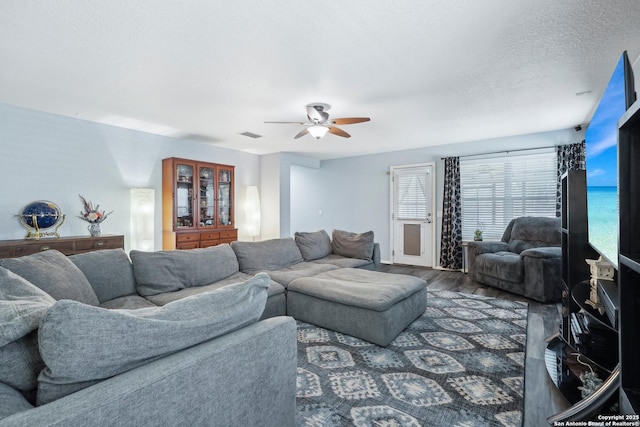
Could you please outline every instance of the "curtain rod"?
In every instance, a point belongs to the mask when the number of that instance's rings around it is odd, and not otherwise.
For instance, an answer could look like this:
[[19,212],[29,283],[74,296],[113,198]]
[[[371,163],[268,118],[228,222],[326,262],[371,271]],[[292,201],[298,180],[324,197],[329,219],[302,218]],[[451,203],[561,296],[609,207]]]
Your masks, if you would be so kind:
[[[481,156],[495,154],[509,153],[513,152],[530,151],[544,149],[552,148],[556,148],[558,146],[547,146],[547,147],[525,148],[522,149],[506,150],[491,152],[484,153],[472,154],[457,156],[447,156],[449,157],[453,157],[464,158],[468,157]],[[448,157],[441,157],[442,161]]]
[[[506,150],[484,153],[472,154],[457,156],[447,156],[450,157],[456,157],[461,158],[486,155],[506,153],[525,151],[530,151],[534,150],[552,148],[556,148],[561,145],[571,145],[569,144],[559,144],[559,145],[531,148],[527,148],[510,150]],[[442,157],[439,159],[443,160],[448,157]],[[584,138],[581,143],[585,142]]]

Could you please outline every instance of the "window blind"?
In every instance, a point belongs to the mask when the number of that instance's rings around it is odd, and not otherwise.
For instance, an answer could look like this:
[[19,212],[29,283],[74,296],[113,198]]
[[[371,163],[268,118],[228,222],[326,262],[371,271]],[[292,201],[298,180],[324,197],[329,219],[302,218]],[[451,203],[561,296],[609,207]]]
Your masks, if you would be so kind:
[[428,219],[428,213],[431,212],[431,197],[429,197],[429,192],[432,185],[431,178],[431,174],[425,173],[424,169],[416,169],[401,170],[394,178],[394,184],[396,197],[395,218],[399,220],[409,220],[424,221]]
[[462,229],[462,239],[472,240],[474,232],[477,228],[483,229],[483,240],[500,240],[510,220],[520,216],[541,216],[556,217],[557,164],[555,151],[546,151],[490,158],[460,159],[460,166]]

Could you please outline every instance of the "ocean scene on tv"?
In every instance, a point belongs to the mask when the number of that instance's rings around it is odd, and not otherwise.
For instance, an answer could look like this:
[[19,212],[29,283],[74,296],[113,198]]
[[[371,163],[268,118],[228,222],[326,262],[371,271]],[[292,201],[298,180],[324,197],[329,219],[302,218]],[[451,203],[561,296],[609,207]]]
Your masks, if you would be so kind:
[[617,266],[618,242],[617,146],[618,120],[626,110],[624,88],[624,69],[622,58],[618,63],[607,87],[588,127],[586,133],[586,158],[588,221],[589,242],[613,264]]

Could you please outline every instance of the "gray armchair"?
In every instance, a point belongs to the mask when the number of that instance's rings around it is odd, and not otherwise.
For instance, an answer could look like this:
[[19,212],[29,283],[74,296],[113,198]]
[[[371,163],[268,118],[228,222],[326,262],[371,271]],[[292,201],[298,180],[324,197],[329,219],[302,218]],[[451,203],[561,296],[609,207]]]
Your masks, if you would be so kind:
[[562,285],[562,260],[560,218],[536,217],[520,217],[511,220],[504,233],[500,242],[493,241],[481,242],[469,242],[468,255],[469,273],[474,281],[515,293],[540,302],[555,302],[561,299]]

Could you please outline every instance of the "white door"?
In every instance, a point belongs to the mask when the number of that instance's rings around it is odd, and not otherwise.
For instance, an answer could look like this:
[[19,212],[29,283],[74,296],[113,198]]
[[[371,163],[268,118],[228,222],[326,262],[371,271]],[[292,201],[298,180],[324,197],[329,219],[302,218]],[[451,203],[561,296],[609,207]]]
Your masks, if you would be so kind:
[[391,251],[393,263],[397,263],[430,267],[434,266],[435,243],[434,245],[435,228],[433,198],[435,181],[434,176],[435,164],[425,164],[391,168],[392,209],[391,216],[393,246]]

